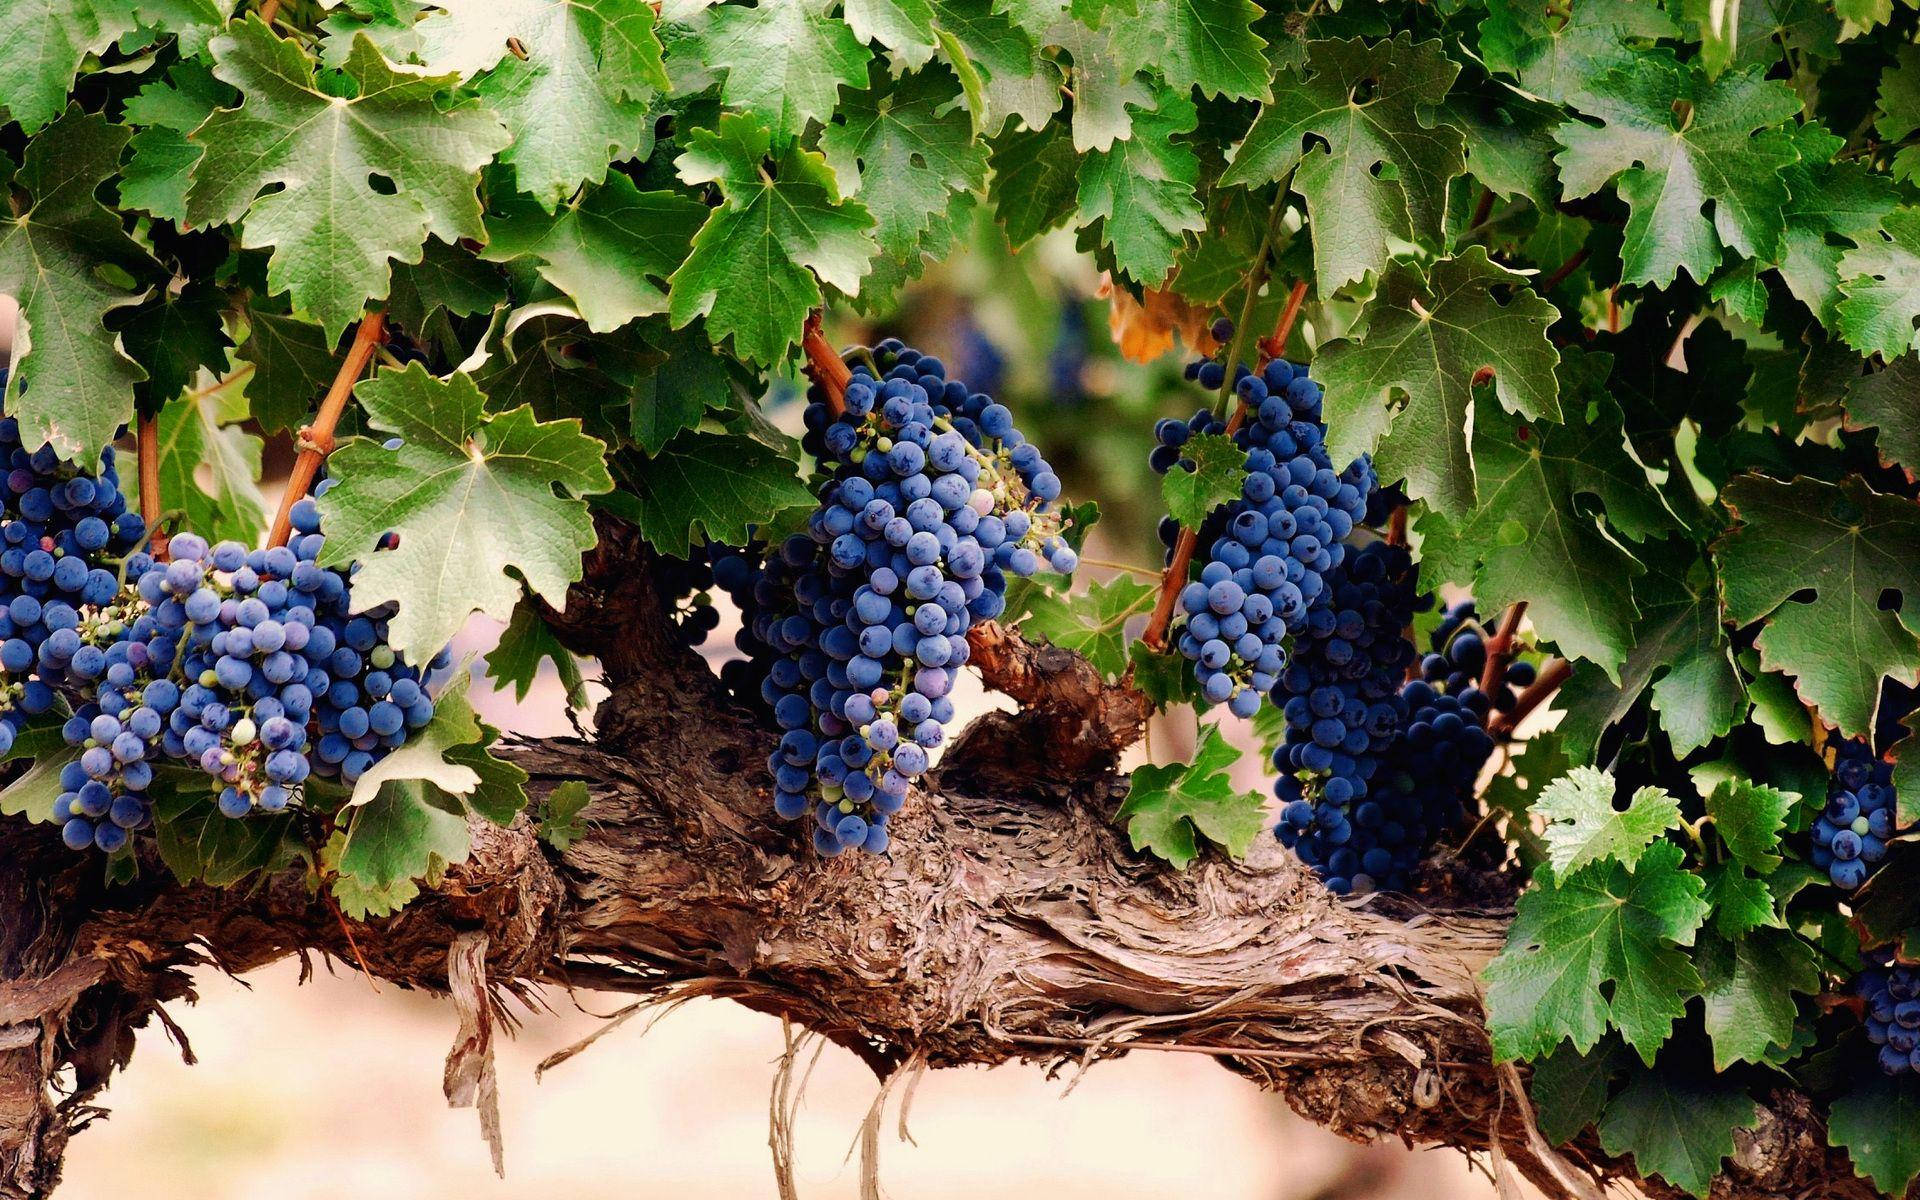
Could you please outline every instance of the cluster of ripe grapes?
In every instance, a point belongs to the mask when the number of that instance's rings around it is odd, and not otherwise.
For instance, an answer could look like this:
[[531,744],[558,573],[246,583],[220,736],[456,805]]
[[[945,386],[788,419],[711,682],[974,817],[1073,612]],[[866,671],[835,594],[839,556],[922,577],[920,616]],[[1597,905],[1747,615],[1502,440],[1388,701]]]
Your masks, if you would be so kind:
[[1891,765],[1875,755],[1864,740],[1855,739],[1839,744],[1827,804],[1813,824],[1810,858],[1815,867],[1826,871],[1834,885],[1846,890],[1857,889],[1886,857],[1888,841],[1898,830],[1897,799],[1891,776]]
[[30,720],[68,706],[61,732],[76,756],[62,766],[53,814],[69,847],[116,852],[153,819],[151,795],[156,769],[174,762],[203,772],[228,817],[285,808],[313,774],[351,783],[434,714],[421,670],[404,662],[386,642],[387,610],[353,613],[348,574],[316,565],[323,544],[317,506],[309,498],[294,508],[294,544],[261,551],[181,533],[170,541],[171,561],[159,562],[144,548],[148,531],[121,494],[113,448],[103,450],[97,471],[61,462],[50,449],[26,450],[16,421],[0,417],[0,452],[9,471],[0,528],[0,754]]
[[1052,506],[1061,484],[1035,446],[1022,438],[1008,409],[946,374],[942,362],[889,339],[876,348],[877,373],[858,365],[837,416],[817,394],[807,410],[804,444],[828,473],[806,533],[792,536],[768,554],[756,579],[750,565],[726,570],[736,596],[747,591],[749,628],[740,642],[767,663],[760,693],[784,734],[768,765],[775,776],[775,810],[787,820],[812,815],[816,849],[829,856],[851,848],[884,852],[889,817],[899,811],[914,779],[926,771],[954,713],[950,690],[969,655],[967,631],[1002,612],[1008,576],[1026,576],[1046,567],[1066,574],[1078,565]]
[[1874,965],[1870,966],[1857,977],[1853,989],[1866,1003],[1866,1030],[1869,1041],[1877,1047],[1877,1059],[1882,1071],[1891,1076],[1920,1072],[1920,968],[1893,962],[1890,955],[1882,954]]
[[[1303,633],[1310,609],[1322,600],[1328,575],[1347,555],[1345,540],[1365,514],[1367,496],[1377,482],[1369,459],[1362,457],[1336,473],[1326,452],[1321,390],[1304,367],[1277,358],[1257,372],[1238,366],[1234,391],[1253,417],[1233,437],[1246,456],[1241,496],[1209,516],[1199,538],[1208,549],[1197,580],[1186,584],[1179,597],[1182,623],[1177,640],[1179,651],[1193,663],[1202,693],[1210,703],[1225,703],[1236,716],[1251,717],[1280,674],[1285,638]],[[1180,452],[1192,437],[1224,433],[1227,424],[1206,408],[1187,421],[1168,419],[1157,423],[1150,465],[1162,474],[1181,461]],[[1188,377],[1216,389],[1225,378],[1222,364],[1206,358],[1188,366]],[[1179,527],[1163,523],[1161,533],[1171,552]]]

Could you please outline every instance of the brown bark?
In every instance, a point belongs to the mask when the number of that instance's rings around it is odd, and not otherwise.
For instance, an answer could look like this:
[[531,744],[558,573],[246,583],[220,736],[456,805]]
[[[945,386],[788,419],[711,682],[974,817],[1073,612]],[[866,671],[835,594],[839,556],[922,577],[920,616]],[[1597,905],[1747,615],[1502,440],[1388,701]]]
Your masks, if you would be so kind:
[[[580,650],[600,656],[611,689],[595,743],[559,738],[510,744],[537,798],[568,779],[590,785],[589,833],[559,855],[523,824],[507,831],[476,823],[473,856],[397,917],[354,926],[369,970],[399,985],[445,992],[450,974],[472,979],[480,953],[494,987],[570,984],[656,996],[715,995],[782,1016],[854,1050],[877,1071],[1019,1061],[1071,1066],[1145,1048],[1212,1054],[1227,1068],[1283,1093],[1299,1112],[1344,1134],[1486,1149],[1492,1136],[1506,1159],[1556,1195],[1631,1173],[1584,1140],[1559,1157],[1532,1136],[1515,1074],[1490,1064],[1476,975],[1504,938],[1504,910],[1424,909],[1399,899],[1347,905],[1327,895],[1266,838],[1241,865],[1209,857],[1184,874],[1135,856],[1110,818],[1125,784],[1110,771],[1133,711],[1128,688],[1103,685],[1076,660],[999,635],[1006,682],[1029,689],[1030,710],[960,747],[896,822],[890,856],[816,857],[794,827],[775,821],[763,762],[774,738],[722,695],[705,668],[664,634],[639,550],[613,530],[556,625]],[[66,1137],[94,1114],[87,1104],[131,1050],[133,1033],[168,1000],[191,997],[186,968],[208,962],[237,973],[290,954],[320,952],[352,962],[341,924],[296,871],[229,892],[172,884],[156,868],[131,887],[103,890],[97,863],[75,863],[47,832],[13,822],[0,829],[0,966],[0,1197],[38,1197],[53,1190]],[[1824,1195],[1870,1195],[1820,1139],[1820,1114],[1803,1096],[1776,1095],[1728,1175],[1726,1197],[1774,1196],[1821,1183]],[[480,1064],[450,1061],[448,1079],[483,1080]],[[56,1097],[54,1071],[74,1067],[75,1092]],[[1040,769],[1067,753],[1081,755],[1077,774]]]

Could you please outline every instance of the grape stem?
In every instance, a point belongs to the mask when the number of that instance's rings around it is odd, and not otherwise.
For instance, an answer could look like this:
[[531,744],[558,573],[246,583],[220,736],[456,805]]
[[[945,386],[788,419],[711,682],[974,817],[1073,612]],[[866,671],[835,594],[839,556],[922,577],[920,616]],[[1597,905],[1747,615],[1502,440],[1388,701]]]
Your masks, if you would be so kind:
[[319,469],[334,446],[334,433],[354,387],[384,336],[384,315],[377,310],[365,314],[313,422],[300,431],[300,449],[276,514],[268,544],[269,548],[287,545],[291,531],[291,513],[294,505],[308,494]]
[[[1198,530],[1183,526],[1176,541],[1173,558],[1166,567],[1155,607],[1142,636],[1146,644],[1155,651],[1164,650],[1176,598],[1188,575],[1198,539]],[[1270,348],[1285,348],[1304,301],[1307,285],[1303,280],[1294,284],[1273,335],[1259,343],[1263,368]],[[1268,241],[1263,245],[1259,263],[1249,278],[1248,299],[1242,310],[1242,324],[1238,329],[1228,360],[1227,378],[1222,392],[1233,386],[1234,368],[1244,347],[1246,324],[1251,315],[1252,303],[1264,276],[1266,254],[1271,245],[1271,224]],[[1248,407],[1243,396],[1227,422],[1227,437],[1237,433],[1245,422]]]
[[159,472],[158,467],[159,442],[156,414],[142,413],[138,420],[136,430],[136,447],[140,508],[142,519],[151,538],[151,553],[156,561],[168,562],[168,537],[158,532],[161,520]]
[[1159,577],[1160,571],[1131,564],[1089,557],[1083,555],[1078,559],[1082,565],[1092,566],[1125,572],[1146,577]]
[[1507,609],[1496,632],[1486,645],[1486,659],[1479,685],[1480,692],[1490,697],[1501,682],[1510,659],[1519,624],[1524,617],[1529,602],[1521,599]]
[[826,340],[823,333],[821,314],[816,310],[806,319],[802,341],[802,348],[807,360],[806,373],[823,392],[829,411],[836,417],[845,412],[845,390],[851,379],[851,371]]
[[1490,724],[1489,731],[1496,735],[1508,735],[1537,708],[1548,700],[1570,678],[1572,666],[1568,660],[1556,658],[1548,663],[1540,672],[1536,680],[1521,693],[1511,711],[1497,716]]

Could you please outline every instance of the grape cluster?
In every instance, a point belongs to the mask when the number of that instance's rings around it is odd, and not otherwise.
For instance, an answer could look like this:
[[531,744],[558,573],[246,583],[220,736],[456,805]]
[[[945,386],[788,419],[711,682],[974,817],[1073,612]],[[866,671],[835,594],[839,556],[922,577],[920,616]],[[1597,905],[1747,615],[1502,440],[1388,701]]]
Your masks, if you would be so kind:
[[1920,968],[1894,963],[1889,956],[1882,954],[1879,961],[1862,972],[1855,981],[1854,990],[1866,1003],[1866,1030],[1869,1041],[1878,1048],[1878,1063],[1886,1074],[1895,1076],[1920,1071]]
[[[232,540],[213,545],[189,531],[172,537],[168,563],[139,552],[125,560],[132,585],[96,614],[98,670],[85,648],[74,655],[66,677],[75,712],[63,725],[63,736],[81,755],[64,769],[54,813],[68,846],[116,851],[152,819],[148,790],[156,761],[191,764],[209,776],[219,811],[229,817],[284,810],[313,775],[351,784],[435,715],[424,672],[403,660],[386,642],[390,605],[353,614],[348,573],[317,565],[325,541],[314,499],[302,499],[292,510],[293,539],[288,546],[252,551]],[[446,666],[444,651],[427,670]]]
[[1839,744],[1827,804],[1813,824],[1810,857],[1814,866],[1827,872],[1833,884],[1848,891],[1860,887],[1886,856],[1888,840],[1899,832],[1895,791],[1891,777],[1891,765],[1875,756],[1864,740],[1852,740]]
[[1060,494],[1060,480],[1015,427],[1009,410],[947,375],[942,362],[890,340],[877,347],[878,377],[864,365],[855,367],[838,417],[819,398],[807,407],[805,445],[828,473],[806,533],[793,535],[769,555],[753,590],[752,637],[772,654],[762,692],[784,734],[769,764],[776,783],[775,810],[785,819],[814,816],[813,845],[828,856],[853,847],[881,853],[888,846],[887,821],[901,808],[913,780],[926,771],[954,713],[949,692],[969,654],[968,629],[1002,612],[1008,575],[1029,576],[1045,565],[1064,573],[1078,565],[1051,504]]
[[[1486,652],[1482,638],[1464,625],[1473,616],[1470,605],[1446,613],[1415,679],[1404,681],[1415,652],[1404,631],[1415,613],[1432,605],[1432,595],[1417,593],[1411,559],[1405,549],[1377,541],[1350,551],[1347,560],[1329,572],[1326,602],[1314,605],[1273,694],[1286,719],[1286,738],[1273,757],[1281,773],[1274,787],[1284,806],[1275,834],[1337,894],[1404,889],[1433,838],[1459,824],[1478,775],[1494,745],[1485,725],[1496,699],[1511,705],[1513,692],[1504,682],[1497,697],[1488,697],[1477,687]],[[1532,667],[1522,663],[1508,675],[1516,683],[1526,680]]]
[[[1176,645],[1195,666],[1196,678],[1207,701],[1226,704],[1235,715],[1250,718],[1278,679],[1286,636],[1299,636],[1326,588],[1327,578],[1348,553],[1344,541],[1361,519],[1376,479],[1369,459],[1361,457],[1341,472],[1334,471],[1325,447],[1321,389],[1303,367],[1276,358],[1257,373],[1239,366],[1234,389],[1253,418],[1234,434],[1246,454],[1241,497],[1210,516],[1200,535],[1208,550],[1197,580],[1186,583],[1179,597],[1182,623]],[[1150,465],[1162,473],[1179,460],[1179,451],[1193,436],[1224,432],[1225,424],[1206,409],[1189,421],[1159,421]],[[1204,359],[1189,366],[1188,376],[1216,389],[1225,377],[1221,363]],[[1179,529],[1163,525],[1161,537],[1171,545]]]

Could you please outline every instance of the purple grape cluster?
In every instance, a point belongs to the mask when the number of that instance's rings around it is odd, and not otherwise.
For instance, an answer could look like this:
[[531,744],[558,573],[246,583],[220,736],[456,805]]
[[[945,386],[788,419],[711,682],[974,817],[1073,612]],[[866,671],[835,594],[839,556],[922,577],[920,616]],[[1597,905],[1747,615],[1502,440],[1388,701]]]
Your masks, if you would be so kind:
[[1815,867],[1826,871],[1834,885],[1846,890],[1859,888],[1886,857],[1888,841],[1898,832],[1897,796],[1892,781],[1890,764],[1875,756],[1865,741],[1857,739],[1839,743],[1826,806],[1813,822],[1810,858]]
[[903,804],[913,781],[927,770],[954,714],[950,691],[970,653],[966,632],[1003,611],[1008,576],[1029,576],[1045,566],[1066,574],[1078,565],[1052,506],[1061,484],[1037,449],[1016,430],[1009,410],[947,375],[941,361],[890,340],[875,348],[879,374],[856,365],[838,417],[818,397],[807,407],[805,445],[828,473],[806,533],[790,537],[770,555],[753,589],[752,638],[771,653],[762,693],[784,735],[769,763],[775,782],[775,809],[786,820],[813,815],[813,845],[826,856],[857,847],[876,854],[887,849],[887,821]]
[[1920,968],[1896,963],[1883,953],[1878,962],[1870,966],[1856,978],[1853,991],[1866,1001],[1866,1030],[1869,1041],[1877,1047],[1877,1060],[1882,1070],[1891,1077],[1920,1072]]

